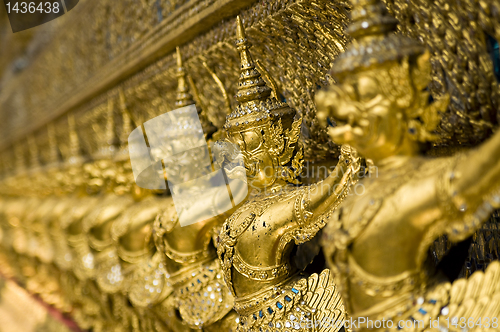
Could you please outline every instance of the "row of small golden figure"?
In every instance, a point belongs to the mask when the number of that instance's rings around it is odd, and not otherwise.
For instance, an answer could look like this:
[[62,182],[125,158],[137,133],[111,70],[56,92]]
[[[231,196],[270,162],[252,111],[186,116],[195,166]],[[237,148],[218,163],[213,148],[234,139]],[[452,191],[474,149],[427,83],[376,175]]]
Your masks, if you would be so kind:
[[[249,192],[243,202],[212,218],[184,227],[178,223],[179,214],[196,215],[191,209],[175,211],[172,198],[150,196],[135,204],[130,196],[107,194],[59,199],[9,199],[1,206],[8,226],[2,244],[11,250],[12,265],[36,267],[42,271],[52,265],[57,272],[44,274],[65,281],[64,289],[80,325],[98,330],[122,329],[183,331],[192,328],[249,331],[336,331],[342,328],[364,330],[367,320],[379,330],[454,330],[462,329],[462,318],[481,322],[469,330],[497,329],[500,311],[500,264],[491,264],[485,273],[475,273],[471,279],[451,282],[454,277],[428,266],[426,256],[432,240],[446,233],[451,241],[459,242],[471,236],[500,204],[498,189],[500,134],[466,157],[461,155],[448,158],[427,159],[420,156],[418,142],[434,139],[432,132],[439,121],[438,111],[444,111],[448,101],[446,96],[429,105],[428,92],[424,90],[430,79],[428,57],[417,42],[392,33],[396,24],[379,0],[353,1],[352,23],[347,32],[356,39],[351,48],[338,57],[331,73],[342,83],[318,94],[319,121],[326,122],[332,116],[344,125],[327,129],[334,142],[350,144],[378,167],[376,177],[366,177],[364,163],[351,148],[344,146],[336,171],[322,181],[310,186],[294,186],[302,166],[302,150],[298,138],[301,119],[285,104],[275,99],[254,64],[240,19],[237,25],[237,46],[241,56],[241,70],[236,110],[227,117],[224,138],[214,145],[214,151],[222,151],[231,144],[238,144],[243,156]],[[302,271],[311,258],[309,246],[324,227],[323,249],[330,268],[310,274]],[[195,209],[210,209],[213,197],[196,197]],[[227,174],[232,180],[242,178],[236,170]],[[356,182],[363,185],[363,191],[352,193]],[[352,319],[346,323],[346,311]]]
[[[27,193],[27,197],[19,197],[19,188],[14,196],[2,200],[2,260],[4,272],[25,284],[29,291],[40,295],[45,301],[70,314],[82,328],[98,330],[140,328],[140,330],[187,330],[191,328],[218,329],[235,329],[239,318],[233,310],[234,297],[225,286],[213,241],[217,229],[228,214],[224,214],[189,227],[180,227],[172,198],[156,191],[142,189],[129,180],[134,178],[128,160],[116,163],[103,159],[83,164],[81,158],[60,167],[28,171],[3,183],[4,194],[14,187],[26,187],[27,176],[38,184]],[[193,103],[186,80],[186,74],[178,53],[178,107],[186,106]],[[183,291],[194,279],[198,290]],[[245,40],[240,21],[238,32],[240,41]],[[199,112],[203,127],[206,127],[206,118]],[[203,295],[196,299],[192,292]],[[259,85],[265,84],[260,78]]]

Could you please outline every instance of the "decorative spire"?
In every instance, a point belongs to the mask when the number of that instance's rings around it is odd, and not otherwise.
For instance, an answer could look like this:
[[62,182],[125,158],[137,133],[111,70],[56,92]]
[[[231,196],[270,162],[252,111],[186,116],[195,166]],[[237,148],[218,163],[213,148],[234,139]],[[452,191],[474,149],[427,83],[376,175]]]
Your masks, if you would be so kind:
[[237,39],[236,43],[237,49],[240,53],[241,63],[239,83],[236,98],[238,102],[238,106],[227,118],[224,128],[229,131],[237,131],[250,126],[259,125],[274,118],[289,118],[290,124],[296,112],[288,107],[287,103],[282,103],[274,97],[271,97],[272,89],[267,86],[255,64],[249,51],[251,45],[246,37],[242,22],[238,15],[236,22],[237,22]]
[[238,51],[240,52],[241,64],[240,74],[237,97],[236,98],[239,103],[263,101],[270,97],[272,90],[268,87],[263,79],[261,73],[256,68],[255,64],[249,51],[251,44],[246,37],[245,32],[239,15],[237,18],[237,39],[236,43]]
[[189,92],[189,86],[187,80],[186,70],[183,66],[182,58],[181,56],[179,47],[176,48],[177,58],[177,76],[178,80],[177,95],[177,99],[175,105],[179,108],[191,105],[195,103],[192,96]]
[[110,96],[108,96],[108,102],[106,112],[106,124],[104,136],[104,140],[102,148],[102,154],[106,155],[110,155],[116,152],[116,149],[119,141],[115,130],[115,104],[113,98]]
[[352,5],[351,16],[351,22],[346,32],[354,38],[353,42],[348,49],[337,57],[331,70],[332,75],[340,79],[350,73],[359,69],[368,67],[377,63],[383,63],[388,61],[401,59],[407,56],[422,54],[424,50],[423,46],[414,40],[399,34],[395,34],[397,20],[388,13],[385,4],[380,0],[351,0]]
[[104,117],[105,122],[104,126],[91,126],[95,131],[97,139],[97,147],[96,151],[92,153],[92,158],[96,160],[109,159],[113,159],[118,150],[119,140],[115,129],[115,102],[114,97],[109,92],[106,105],[102,107],[102,113]]
[[59,157],[58,153],[56,133],[54,125],[51,121],[47,127],[48,140],[49,146],[49,150],[48,163],[51,164],[55,164],[59,162]]
[[119,98],[119,107],[122,119],[122,128],[120,136],[120,152],[124,152],[128,150],[128,137],[133,130],[132,125],[133,121],[130,115],[127,105],[124,92],[122,88],[119,88],[118,92]]
[[69,114],[68,117],[69,138],[68,161],[69,163],[73,164],[78,162],[82,160],[80,143],[78,135],[76,129],[75,119],[73,114]]
[[28,144],[30,155],[31,167],[35,169],[40,167],[40,163],[38,151],[38,147],[36,143],[35,139],[33,135],[29,135],[28,138]]
[[[179,47],[176,48],[177,58],[177,72],[178,82],[177,97],[176,106],[180,108],[194,104],[196,106],[199,119],[201,123],[203,131],[206,137],[210,137],[217,129],[210,121],[204,112],[201,103],[201,99],[199,95],[198,91],[191,77],[187,73],[183,65]],[[194,100],[189,90],[190,85],[193,90],[197,101],[197,104]]]
[[26,168],[26,166],[24,158],[24,152],[22,147],[20,143],[17,143],[14,148],[15,152],[16,166],[16,170],[17,172],[21,172],[25,170]]

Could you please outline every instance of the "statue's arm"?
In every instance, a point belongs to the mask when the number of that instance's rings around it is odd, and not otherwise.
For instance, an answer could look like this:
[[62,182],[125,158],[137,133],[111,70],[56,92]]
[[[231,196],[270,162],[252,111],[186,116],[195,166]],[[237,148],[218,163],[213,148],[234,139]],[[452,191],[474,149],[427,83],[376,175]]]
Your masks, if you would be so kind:
[[483,201],[487,195],[491,194],[493,190],[500,189],[500,130],[490,139],[483,144],[477,149],[471,151],[462,157],[457,159],[455,169],[447,175],[449,183],[449,188],[452,201],[457,208],[463,212],[465,210],[476,209]]
[[460,154],[449,159],[449,164],[434,182],[436,190],[434,202],[439,207],[440,213],[439,220],[446,222],[435,224],[432,232],[441,234],[446,233],[451,241],[460,241],[473,234],[489,217],[493,210],[500,207],[500,164],[498,160],[500,156],[500,131],[477,149],[464,154]]
[[296,219],[301,224],[313,223],[317,217],[341,203],[355,179],[359,170],[359,159],[350,148],[347,152],[342,154],[337,166],[333,172],[324,180],[309,187],[297,200],[294,207]]

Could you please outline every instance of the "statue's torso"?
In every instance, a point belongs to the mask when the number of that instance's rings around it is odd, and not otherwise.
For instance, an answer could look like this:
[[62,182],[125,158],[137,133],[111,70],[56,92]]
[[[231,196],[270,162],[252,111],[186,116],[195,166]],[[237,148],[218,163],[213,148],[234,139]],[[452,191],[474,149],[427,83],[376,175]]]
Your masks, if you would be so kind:
[[293,246],[311,240],[327,221],[331,214],[331,210],[301,225],[297,220],[297,214],[306,193],[311,188],[307,187],[298,188],[290,186],[271,194],[253,196],[226,221],[221,230],[218,251],[226,283],[235,296],[235,309],[240,315],[239,331],[249,331],[264,330],[275,327],[278,329],[289,328],[299,331],[315,331],[319,317],[326,318],[333,324],[342,321],[345,313],[342,302],[328,270],[324,270],[321,274],[303,275],[294,264],[292,253]]
[[378,174],[371,174],[360,183],[364,189],[347,198],[342,206],[334,214],[331,224],[327,227],[326,238],[334,249],[332,253],[326,253],[336,261],[332,265],[340,277],[343,296],[354,316],[381,303],[386,303],[423,291],[433,270],[426,263],[428,248],[437,237],[443,234],[445,221],[442,217],[442,213],[436,201],[436,181],[451,162],[451,158],[431,159],[413,158],[398,166],[378,169]]
[[253,197],[241,207],[226,221],[221,230],[221,244],[225,249],[224,257],[221,257],[226,281],[234,294],[239,297],[248,296],[266,287],[271,286],[290,276],[296,269],[288,257],[293,237],[288,236],[295,226],[293,215],[294,200],[303,189],[298,189],[292,187],[276,193],[258,195]]
[[162,298],[169,296],[165,303],[169,302],[170,310],[176,309],[186,325],[192,328],[199,328],[216,323],[228,315],[232,308],[233,298],[225,286],[223,280],[220,266],[213,243],[214,232],[223,220],[223,216],[218,216],[203,220],[183,227],[179,221],[177,214],[187,212],[184,210],[176,211],[177,207],[172,204],[157,217],[154,225],[157,248],[163,256],[162,263],[158,262],[167,277],[163,285]]

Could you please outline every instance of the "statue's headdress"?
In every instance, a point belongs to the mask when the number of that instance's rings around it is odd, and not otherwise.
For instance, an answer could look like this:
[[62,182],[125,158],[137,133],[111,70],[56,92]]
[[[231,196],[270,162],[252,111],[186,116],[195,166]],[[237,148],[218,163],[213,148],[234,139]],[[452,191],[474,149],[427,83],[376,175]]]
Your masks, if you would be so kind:
[[399,60],[405,57],[422,54],[425,50],[423,46],[416,41],[400,34],[394,33],[397,25],[397,20],[388,13],[385,4],[379,0],[352,0],[351,22],[345,32],[354,38],[352,43],[335,61],[331,71],[334,76],[340,79],[353,72],[378,64],[393,60]]
[[302,166],[302,148],[298,140],[302,118],[294,120],[296,112],[284,103],[271,96],[272,90],[263,79],[253,60],[249,50],[251,45],[246,36],[240,17],[237,17],[237,48],[240,53],[241,63],[238,91],[236,97],[238,104],[235,110],[227,116],[224,127],[229,134],[255,128],[259,128],[263,134],[264,142],[268,151],[278,159],[278,163],[282,170],[278,175],[283,179],[293,183],[297,182],[296,177],[300,174]]
[[[187,73],[182,60],[180,50],[177,46],[177,70],[176,74],[178,82],[176,102],[176,110],[161,116],[165,119],[161,121],[163,139],[158,147],[150,149],[154,159],[163,159],[166,175],[170,183],[179,184],[207,174],[211,169],[210,158],[206,142],[217,129],[210,121],[204,112],[198,92],[191,78]],[[166,159],[162,157],[166,154],[170,157]],[[192,112],[194,107],[196,108],[196,113]],[[191,93],[190,90],[194,92],[194,97]]]
[[430,132],[435,130],[440,120],[438,111],[444,112],[450,99],[446,96],[429,105],[429,94],[427,88],[431,80],[430,71],[429,55],[419,42],[395,32],[398,21],[388,13],[385,4],[379,0],[352,0],[351,22],[346,31],[353,39],[352,45],[336,59],[331,70],[332,76],[342,81],[355,73],[379,66],[391,61],[401,61],[401,66],[380,70],[375,73],[377,79],[384,83],[379,86],[400,108],[405,110],[409,132],[415,140],[424,141],[433,140],[438,138]]
[[[217,129],[210,121],[199,103],[195,103],[193,96],[190,92],[189,83],[189,77],[184,67],[179,47],[178,46],[176,50],[177,60],[177,75],[178,81],[176,107],[179,108],[195,104],[198,114],[204,132],[206,137],[210,137]],[[193,83],[192,88],[196,91],[194,91],[197,95],[196,87]],[[199,102],[199,97],[197,98]]]

